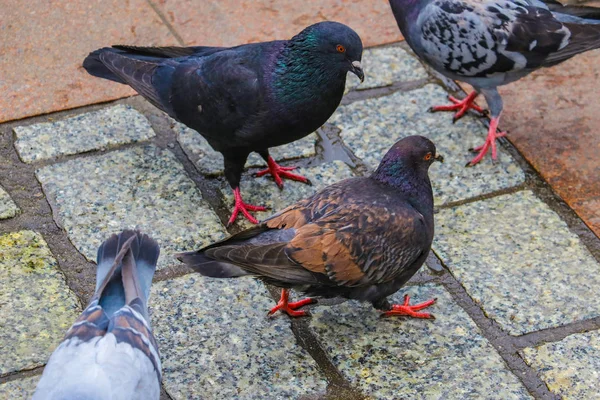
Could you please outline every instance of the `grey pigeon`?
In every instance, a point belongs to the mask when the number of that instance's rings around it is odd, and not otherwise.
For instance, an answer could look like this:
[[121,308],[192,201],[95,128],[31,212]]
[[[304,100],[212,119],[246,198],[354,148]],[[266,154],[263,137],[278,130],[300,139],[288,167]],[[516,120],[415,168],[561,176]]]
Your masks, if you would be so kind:
[[178,259],[206,277],[228,278],[249,275],[256,276],[268,283],[283,288],[281,299],[269,314],[280,310],[291,316],[305,316],[307,311],[296,311],[300,307],[315,300],[309,298],[293,303],[289,302],[289,289],[293,288],[312,296],[327,298],[339,297],[371,302],[375,308],[384,311],[384,315],[405,315],[420,318],[431,318],[431,314],[418,312],[432,304],[435,300],[411,306],[407,297],[404,304],[392,305],[385,298],[400,289],[419,269],[428,255],[434,233],[433,204],[432,188],[428,175],[429,166],[436,160],[442,161],[431,141],[421,136],[411,136],[398,141],[386,154],[377,169],[371,176],[348,179],[329,186],[310,197],[294,204],[256,226],[198,251],[179,254]]
[[51,355],[32,400],[86,399],[127,400],[145,400],[160,399],[161,366],[157,344],[152,334],[147,311],[147,301],[159,253],[159,245],[148,236],[135,231],[126,231],[112,236],[99,247],[97,259],[96,291],[88,306],[67,333],[63,341]]
[[470,165],[478,164],[491,147],[492,158],[496,159],[496,138],[506,136],[506,132],[498,132],[498,125],[503,106],[497,87],[517,80],[537,69],[555,65],[583,52],[600,47],[600,11],[591,7],[564,6],[553,0],[545,2],[537,0],[390,0],[391,7],[399,27],[409,45],[418,56],[440,73],[452,79],[466,82],[475,88],[463,101],[449,97],[453,105],[433,107],[431,111],[456,111],[454,120],[460,119],[469,108],[482,112],[473,102],[480,93],[484,95],[491,112],[491,119],[487,138],[484,144],[474,149],[480,153],[470,161]]
[[265,211],[265,208],[244,203],[239,188],[241,174],[249,153],[256,152],[265,159],[269,168],[256,175],[271,174],[279,188],[283,187],[282,177],[308,183],[307,178],[288,172],[296,168],[279,166],[269,154],[269,148],[292,142],[306,136],[324,124],[338,106],[344,93],[347,71],[365,79],[361,67],[362,43],[358,35],[347,26],[334,22],[321,22],[308,27],[291,39],[243,45],[231,48],[213,47],[149,47],[115,46],[94,51],[85,59],[83,66],[92,75],[129,85],[154,105],[182,123],[202,134],[213,148],[223,154],[226,179],[234,191],[235,205],[229,224],[234,222],[239,212],[255,224],[257,220],[247,211]]

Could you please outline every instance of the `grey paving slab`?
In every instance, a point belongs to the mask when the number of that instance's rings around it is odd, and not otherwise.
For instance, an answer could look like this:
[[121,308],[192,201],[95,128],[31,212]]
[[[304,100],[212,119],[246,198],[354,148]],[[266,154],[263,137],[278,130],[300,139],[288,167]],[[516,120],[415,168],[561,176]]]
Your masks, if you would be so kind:
[[68,287],[55,259],[41,235],[32,231],[19,231],[0,236],[0,324],[0,374],[4,374],[43,365],[81,311],[79,303],[75,295]]
[[8,382],[0,385],[0,398],[5,399],[12,399],[16,400],[21,399],[30,399],[34,392],[37,384],[41,376],[34,376],[30,377],[21,379]]
[[0,220],[3,219],[11,218],[17,215],[21,211],[11,198],[9,194],[0,186]]
[[[188,156],[195,164],[201,173],[207,176],[215,176],[223,174],[223,157],[221,153],[214,151],[206,140],[197,132],[178,122],[173,122],[173,128],[177,134],[178,140],[184,150]],[[317,138],[317,134],[313,133],[297,141],[284,145],[269,149],[270,155],[278,161],[298,158],[309,157],[315,155],[315,145]],[[266,167],[266,163],[257,153],[251,153],[246,163],[246,168],[251,167]]]
[[536,348],[526,348],[521,351],[527,363],[536,369],[551,391],[559,395],[566,400],[571,399],[575,400],[584,399],[600,399],[600,393],[597,388],[600,381],[600,331],[586,333],[569,336],[559,342],[546,344]]
[[52,122],[41,123],[32,125],[15,127],[14,131],[16,135],[15,146],[19,155],[24,162],[29,163],[53,158],[59,156],[69,155],[107,148],[122,144],[143,141],[155,136],[155,134],[146,118],[130,106],[122,105],[103,109]]
[[[305,176],[311,181],[312,185],[308,185],[300,182],[285,180],[283,190],[279,189],[270,176],[256,178],[246,174],[242,176],[241,191],[244,201],[251,204],[269,207],[268,212],[259,212],[253,213],[259,220],[263,219],[295,202],[311,195],[322,188],[344,179],[354,176],[352,170],[344,163],[340,161],[335,161],[308,168],[299,168],[291,172]],[[221,188],[226,204],[232,207],[234,202],[232,191],[228,184],[224,183]],[[239,216],[238,221],[246,226],[252,226]]]
[[95,261],[97,248],[108,235],[126,228],[138,228],[154,237],[162,247],[158,265],[159,269],[176,262],[171,253],[206,245],[225,236],[226,231],[191,179],[186,174],[182,166],[170,151],[147,145],[93,157],[72,160],[39,169],[36,174],[53,207],[56,220],[66,231],[71,241],[79,251],[89,259]]
[[161,353],[164,387],[174,399],[296,399],[301,395],[325,391],[326,383],[319,374],[315,363],[305,351],[297,345],[292,332],[289,318],[282,316],[267,318],[266,313],[275,303],[261,283],[251,278],[222,280],[207,278],[196,274],[153,285],[151,301],[152,322]]
[[524,173],[507,153],[500,149],[497,162],[493,163],[490,156],[474,167],[466,168],[466,164],[474,156],[467,149],[483,143],[486,133],[485,127],[469,115],[452,125],[452,115],[448,113],[430,113],[426,110],[433,104],[445,104],[447,93],[439,86],[431,84],[422,88],[408,92],[397,92],[388,96],[356,102],[339,108],[329,121],[342,129],[341,135],[344,141],[359,158],[363,159],[370,168],[374,169],[388,149],[399,139],[411,135],[419,135],[426,136],[434,142],[445,160],[444,164],[435,164],[430,173],[435,199],[437,205],[464,199],[517,185],[524,181]]
[[371,88],[388,86],[396,82],[405,82],[428,78],[428,74],[416,57],[410,54],[398,45],[367,49],[363,53],[362,64],[365,75],[365,79],[363,83],[353,74],[348,74],[346,86],[347,91],[352,90],[363,90]]
[[427,310],[435,315],[436,320],[426,320],[391,318],[380,318],[379,313],[370,304],[350,302],[330,307],[315,307],[310,325],[341,372],[365,393],[375,399],[527,399],[531,398],[517,378],[510,372],[494,349],[480,333],[475,324],[442,287],[428,284],[421,287],[409,287],[395,294],[391,300],[401,304],[404,293],[409,293],[414,303],[437,297],[438,303]]
[[600,286],[600,266],[574,233],[570,232],[565,222],[530,191],[523,191],[444,210],[436,215],[436,232],[433,248],[476,302],[480,304],[488,316],[499,322],[501,326],[511,334],[516,335],[553,327],[600,315],[600,298],[597,294]]

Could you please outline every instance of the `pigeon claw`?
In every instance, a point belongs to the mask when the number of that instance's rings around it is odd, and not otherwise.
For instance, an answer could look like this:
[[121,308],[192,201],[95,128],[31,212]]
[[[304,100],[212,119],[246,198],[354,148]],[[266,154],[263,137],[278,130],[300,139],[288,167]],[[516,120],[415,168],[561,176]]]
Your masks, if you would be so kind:
[[268,209],[263,206],[256,206],[249,204],[245,203],[242,198],[239,187],[234,190],[234,195],[235,203],[233,211],[231,216],[228,222],[227,227],[234,223],[237,217],[240,212],[253,224],[258,224],[258,220],[251,215],[248,211],[265,211]]
[[296,311],[296,309],[306,305],[311,304],[316,302],[316,300],[311,298],[307,298],[300,300],[296,302],[289,302],[289,289],[282,289],[281,297],[278,303],[269,311],[268,316],[272,316],[275,312],[280,311],[284,312],[291,317],[311,316],[307,310]]
[[298,168],[294,166],[288,167],[281,166],[269,155],[267,162],[268,168],[260,171],[255,174],[256,177],[261,177],[267,174],[270,174],[279,188],[283,190],[283,182],[282,178],[284,178],[309,184],[311,184],[310,180],[303,176],[289,172]]
[[495,160],[497,159],[497,148],[496,141],[498,138],[506,136],[507,132],[498,132],[497,130],[499,121],[498,117],[491,119],[487,138],[483,145],[470,149],[470,151],[480,153],[472,159],[466,166],[473,166],[481,161],[490,148],[492,153],[492,159]]
[[391,305],[392,309],[383,313],[382,316],[384,317],[397,316],[406,316],[414,318],[425,319],[436,319],[431,313],[418,312],[436,303],[437,299],[436,298],[414,305],[410,305],[410,298],[408,295],[404,295],[404,304],[397,304]]
[[484,113],[483,109],[475,104],[474,101],[478,94],[475,92],[471,92],[464,100],[460,100],[452,96],[448,96],[448,99],[454,104],[448,105],[438,106],[434,106],[429,109],[430,112],[447,111],[456,111],[453,117],[453,123],[454,123],[464,116],[466,112],[470,109],[472,109],[480,113]]

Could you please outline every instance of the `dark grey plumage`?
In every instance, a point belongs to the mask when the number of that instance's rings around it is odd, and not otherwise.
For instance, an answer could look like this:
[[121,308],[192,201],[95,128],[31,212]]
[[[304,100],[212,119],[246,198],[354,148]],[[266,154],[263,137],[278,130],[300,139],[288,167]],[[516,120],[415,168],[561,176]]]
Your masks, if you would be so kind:
[[479,162],[491,147],[494,160],[496,156],[495,139],[505,134],[496,132],[503,105],[497,87],[517,80],[539,68],[553,66],[583,52],[600,47],[600,11],[591,7],[564,6],[553,0],[543,2],[539,0],[389,0],[400,29],[411,47],[418,56],[439,72],[452,79],[466,82],[474,87],[475,92],[462,102],[452,98],[454,105],[434,107],[434,111],[456,110],[455,119],[459,118],[470,108],[474,108],[473,101],[478,93],[483,94],[489,106],[492,118],[486,142],[479,148],[480,154],[472,160],[471,165]]
[[69,330],[64,339],[51,356],[36,389],[33,400],[85,399],[144,400],[160,399],[161,366],[157,344],[152,334],[147,311],[147,301],[159,253],[158,244],[148,236],[135,231],[126,231],[112,236],[99,247],[96,290],[88,306]]
[[[433,161],[441,158],[435,156],[435,147],[431,141],[421,136],[411,136],[396,143],[386,154],[376,172],[370,176],[345,180],[330,186],[308,198],[289,207],[255,227],[198,251],[181,254],[179,259],[204,275],[221,278],[254,275],[273,285],[286,289],[294,288],[310,295],[328,298],[339,297],[372,302],[376,308],[388,311],[393,307],[384,299],[395,292],[415,274],[427,257],[433,237],[433,199],[428,170]],[[287,309],[287,297],[285,289],[281,307],[291,315],[304,315]]]
[[290,167],[280,167],[269,155],[269,148],[292,142],[306,136],[324,124],[338,106],[343,96],[347,72],[353,72],[363,80],[364,76],[360,64],[362,53],[362,43],[359,36],[347,26],[334,22],[321,22],[308,27],[291,39],[243,45],[229,48],[215,47],[170,47],[152,48],[129,46],[115,46],[94,51],[85,59],[83,66],[91,75],[129,85],[155,106],[204,136],[212,147],[223,154],[225,176],[235,193],[235,207],[230,223],[234,221],[238,212],[242,212],[251,222],[258,223],[247,211],[264,211],[264,207],[255,207],[244,203],[239,190],[240,178],[249,152],[257,152],[267,161],[269,168],[258,175],[270,173],[280,188],[283,184],[281,177],[309,183],[307,179],[289,172]]

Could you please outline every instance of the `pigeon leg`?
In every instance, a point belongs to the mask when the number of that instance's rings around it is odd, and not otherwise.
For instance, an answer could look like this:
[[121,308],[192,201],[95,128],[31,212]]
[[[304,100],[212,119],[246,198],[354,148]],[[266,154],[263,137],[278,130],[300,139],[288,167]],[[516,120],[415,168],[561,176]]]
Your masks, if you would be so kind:
[[472,166],[476,164],[482,160],[489,149],[491,148],[492,152],[492,159],[496,160],[497,156],[497,152],[496,139],[506,136],[506,132],[497,132],[499,121],[499,117],[495,117],[490,120],[488,135],[483,145],[476,147],[471,150],[475,152],[479,152],[479,154],[470,161],[466,166]]
[[484,112],[482,108],[473,103],[478,95],[477,91],[472,91],[464,100],[459,100],[452,96],[448,96],[448,99],[454,104],[448,105],[438,106],[434,106],[430,108],[430,112],[447,111],[456,111],[456,112],[453,118],[453,123],[460,119],[469,109],[473,109],[480,113]]
[[258,220],[253,217],[248,211],[266,211],[266,207],[262,206],[256,206],[245,203],[242,198],[239,187],[234,189],[235,205],[231,216],[228,222],[228,226],[232,224],[236,219],[240,211],[252,224],[258,224]]
[[395,304],[391,305],[391,310],[385,312],[381,315],[385,317],[392,316],[407,316],[415,318],[426,319],[436,319],[432,314],[420,312],[419,311],[428,307],[434,304],[438,300],[436,299],[428,300],[428,301],[414,305],[410,305],[410,298],[408,295],[404,295],[404,304]]
[[255,174],[256,177],[260,177],[267,174],[271,174],[277,185],[281,190],[283,187],[283,183],[282,178],[284,178],[302,182],[305,183],[310,184],[310,181],[306,177],[296,174],[288,172],[296,169],[297,167],[294,166],[290,167],[283,167],[278,164],[268,153],[264,154],[261,151],[261,155],[267,162],[268,168],[260,171]]
[[269,316],[273,314],[279,310],[288,314],[289,316],[294,317],[306,316],[310,315],[308,311],[296,311],[296,309],[308,304],[314,303],[317,301],[311,298],[307,298],[296,302],[289,303],[289,289],[282,289],[281,297],[279,301],[276,306],[271,309],[268,314]]

